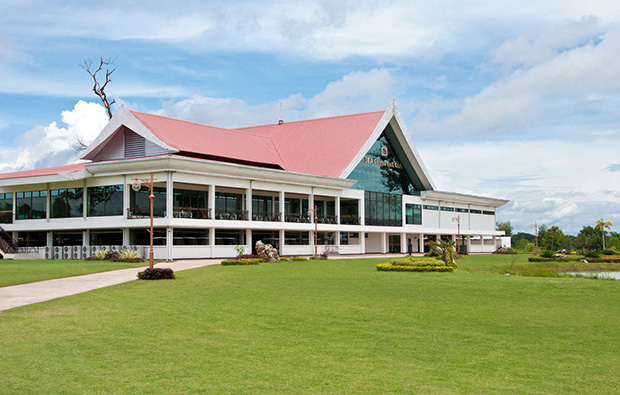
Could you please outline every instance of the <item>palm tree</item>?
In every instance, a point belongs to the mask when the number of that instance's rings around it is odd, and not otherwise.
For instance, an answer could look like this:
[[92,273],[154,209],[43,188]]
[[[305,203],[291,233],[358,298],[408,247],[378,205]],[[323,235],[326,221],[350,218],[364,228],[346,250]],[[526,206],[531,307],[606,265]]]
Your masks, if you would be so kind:
[[602,232],[603,242],[603,250],[605,250],[606,249],[605,244],[605,233],[606,229],[611,229],[611,225],[612,227],[614,225],[609,221],[604,221],[601,217],[601,219],[596,221],[596,226],[594,227]]

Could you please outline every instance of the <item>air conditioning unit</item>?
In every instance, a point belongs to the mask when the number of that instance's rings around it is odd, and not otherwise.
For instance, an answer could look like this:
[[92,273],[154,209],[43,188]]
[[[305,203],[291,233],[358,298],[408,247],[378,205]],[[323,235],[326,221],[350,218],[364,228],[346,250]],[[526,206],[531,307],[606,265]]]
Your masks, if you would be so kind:
[[49,247],[45,247],[45,258],[48,260],[50,260],[54,259],[54,255],[52,251],[52,248]]
[[52,259],[63,259],[63,248],[61,247],[53,247],[53,254],[54,258]]
[[72,259],[71,254],[72,256],[72,248],[69,246],[65,246],[63,247],[62,248],[62,255],[63,259]]
[[82,259],[84,259],[93,255],[90,254],[90,247],[86,246],[84,246],[81,248],[82,252]]
[[73,246],[72,257],[72,259],[82,259],[82,247],[80,246]]

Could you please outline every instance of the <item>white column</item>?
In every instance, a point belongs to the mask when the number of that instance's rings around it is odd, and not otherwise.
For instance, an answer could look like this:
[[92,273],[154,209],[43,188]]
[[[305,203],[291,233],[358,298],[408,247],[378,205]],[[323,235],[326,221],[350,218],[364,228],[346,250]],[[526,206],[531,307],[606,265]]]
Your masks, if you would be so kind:
[[419,237],[419,253],[424,253],[424,234],[420,234]]
[[364,225],[365,223],[365,202],[364,198],[363,198],[359,200],[358,207],[358,215],[360,219],[360,225]]
[[[47,234],[47,246],[51,248],[52,246],[53,248],[53,233],[52,231],[48,231]],[[53,254],[53,251],[52,252]]]
[[466,236],[466,244],[467,252],[470,253],[471,251],[471,236]]
[[484,252],[484,237],[482,234],[480,237],[480,243],[481,249],[480,247],[480,252]]
[[166,260],[168,261],[172,261],[173,259],[173,247],[174,249],[173,241],[174,237],[173,236],[174,231],[172,227],[168,228],[167,227],[166,238]]
[[362,255],[366,253],[365,243],[366,244],[365,240],[366,236],[366,232],[360,232],[359,235],[360,239],[361,251]]
[[[311,192],[308,198],[308,208],[310,209],[314,209],[315,204],[314,201],[314,187],[312,187],[311,190]],[[311,221],[309,222],[314,223],[315,221],[315,219],[317,214],[316,212],[310,217]],[[301,212],[302,216],[308,214]]]
[[89,246],[90,244],[90,230],[87,229],[83,231],[83,246]]
[[167,176],[166,185],[166,218],[173,218],[173,205],[174,201],[173,200],[174,196],[173,173],[168,171],[166,175]]
[[123,217],[124,219],[128,219],[128,210],[130,207],[130,201],[131,185],[127,183],[127,176],[124,176],[123,193]]
[[285,231],[282,229],[280,229],[279,232],[279,249],[278,253],[281,255],[282,255],[284,250],[285,236]]
[[383,254],[387,253],[387,240],[388,236],[387,233],[380,233],[381,237],[381,251]]
[[123,228],[122,231],[122,244],[126,246],[127,246],[131,245],[130,235],[130,231],[129,228]]
[[251,221],[252,219],[252,193],[251,180],[250,182],[250,188],[246,189],[246,209],[248,213],[248,220]]
[[441,201],[438,201],[438,228],[441,228]]
[[250,229],[246,229],[245,233],[246,243],[245,242],[246,248],[246,254],[251,254],[253,246],[252,245],[252,230]]
[[208,206],[210,213],[210,217],[211,219],[215,219],[215,186],[216,185],[213,184],[209,185],[208,194]]
[[336,223],[339,224],[341,223],[341,217],[340,219],[341,214],[340,205],[340,196],[336,196],[335,199],[335,207]]
[[401,253],[407,253],[407,242],[408,242],[406,233],[401,233]]
[[[283,222],[285,222],[285,193],[284,191],[280,191],[279,194],[279,210],[281,217],[280,221]],[[282,245],[284,245],[283,242],[283,235],[282,238]]]
[[497,248],[497,243],[496,236],[492,236],[493,246],[493,250],[496,250]]
[[17,192],[13,192],[12,194],[13,198],[12,205],[12,223],[15,223],[15,221],[18,217],[18,215],[16,211],[17,209],[17,202],[16,204],[17,196]]

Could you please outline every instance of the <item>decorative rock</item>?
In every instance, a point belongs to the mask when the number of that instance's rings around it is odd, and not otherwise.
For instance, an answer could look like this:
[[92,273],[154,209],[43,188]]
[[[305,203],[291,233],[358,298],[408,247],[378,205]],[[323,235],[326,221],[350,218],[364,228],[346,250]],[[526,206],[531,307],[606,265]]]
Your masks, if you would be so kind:
[[260,240],[256,242],[256,247],[257,255],[265,262],[279,262],[280,258],[277,250],[273,246],[269,244],[265,244]]

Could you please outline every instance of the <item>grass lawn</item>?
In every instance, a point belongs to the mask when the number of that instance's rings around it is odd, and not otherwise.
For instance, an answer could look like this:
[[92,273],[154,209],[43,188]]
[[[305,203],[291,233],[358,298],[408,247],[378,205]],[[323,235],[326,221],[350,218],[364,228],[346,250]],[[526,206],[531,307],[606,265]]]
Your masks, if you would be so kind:
[[101,261],[65,260],[23,260],[19,261],[7,260],[0,260],[0,287],[34,282],[39,281],[80,275],[92,273],[136,267],[143,267],[146,263],[125,263]]
[[620,282],[572,278],[545,278],[476,273],[477,268],[502,264],[504,257],[471,256],[461,259],[456,273],[377,272],[375,266],[381,259],[265,263],[258,266],[214,266],[179,272],[177,280],[153,282],[137,281],[0,313],[0,393],[155,393],[322,394],[451,393],[502,394],[579,393],[616,394],[620,392],[620,335]]

